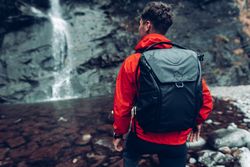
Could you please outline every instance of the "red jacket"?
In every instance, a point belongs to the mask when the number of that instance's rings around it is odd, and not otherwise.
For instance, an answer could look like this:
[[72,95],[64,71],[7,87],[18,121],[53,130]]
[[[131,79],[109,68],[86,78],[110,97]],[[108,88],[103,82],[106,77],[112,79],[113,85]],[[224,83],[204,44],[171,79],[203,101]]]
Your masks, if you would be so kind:
[[[114,115],[114,123],[113,125],[115,133],[120,134],[125,134],[128,132],[131,116],[131,110],[133,106],[136,93],[136,82],[135,80],[136,70],[141,54],[137,52],[146,48],[152,44],[157,42],[164,41],[171,41],[164,36],[159,34],[149,34],[142,38],[140,42],[136,45],[135,49],[137,53],[133,54],[126,58],[121,67],[116,81],[116,87],[114,97],[114,109],[113,107]],[[143,133],[142,129],[136,121],[136,132],[138,137],[144,140],[155,143],[161,144],[176,145],[183,144],[186,142],[188,134],[190,133],[191,129],[186,130],[179,132],[157,133],[149,133],[151,132]],[[200,111],[199,118],[198,116],[197,123],[199,124],[205,121],[211,111],[213,106],[212,99],[210,92],[206,84],[205,80],[202,80],[203,92],[203,105]],[[163,44],[165,45],[159,45],[155,47],[159,48],[171,48],[171,45]],[[138,76],[140,72],[139,69]]]

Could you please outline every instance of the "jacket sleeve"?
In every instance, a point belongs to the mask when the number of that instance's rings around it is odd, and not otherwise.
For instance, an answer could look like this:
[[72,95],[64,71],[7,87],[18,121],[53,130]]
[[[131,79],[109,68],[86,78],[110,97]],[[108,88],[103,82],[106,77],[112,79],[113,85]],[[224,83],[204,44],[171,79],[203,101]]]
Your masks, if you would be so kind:
[[197,123],[200,124],[204,122],[207,118],[211,112],[213,108],[213,102],[211,94],[207,85],[204,79],[202,81],[202,86],[203,100],[203,104],[200,110],[200,111],[199,115],[197,119]]
[[136,95],[135,75],[135,71],[131,69],[133,64],[132,63],[125,60],[121,67],[117,77],[116,84],[116,86],[114,96],[114,105],[113,109],[114,115],[114,122],[113,126],[114,128],[114,132],[118,134],[124,134],[128,132],[131,116],[131,110],[134,104],[134,99]]

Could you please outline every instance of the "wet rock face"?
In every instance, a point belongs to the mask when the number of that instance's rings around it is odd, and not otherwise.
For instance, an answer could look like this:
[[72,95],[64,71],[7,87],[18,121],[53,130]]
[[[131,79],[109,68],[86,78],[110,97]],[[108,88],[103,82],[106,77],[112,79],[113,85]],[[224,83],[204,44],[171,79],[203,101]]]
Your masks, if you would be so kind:
[[[53,99],[53,90],[59,76],[64,77],[63,70],[71,63],[71,68],[67,75],[70,75],[69,80],[71,84],[71,90],[76,97],[87,97],[101,95],[112,94],[118,69],[121,63],[132,51],[138,39],[137,32],[138,22],[135,18],[144,6],[147,0],[141,0],[135,3],[131,1],[124,1],[106,0],[104,1],[60,0],[61,8],[61,17],[66,21],[67,25],[69,37],[65,46],[65,51],[64,58],[60,63],[53,55],[53,26],[48,14],[52,8],[49,0],[43,1],[24,0],[21,4],[16,1],[11,1],[1,0],[1,4],[0,8],[6,12],[1,13],[0,32],[0,103],[32,102]],[[175,42],[187,47],[205,52],[204,74],[209,84],[226,85],[249,84],[249,59],[247,56],[248,36],[244,34],[242,25],[238,19],[240,12],[238,5],[234,0],[225,0],[221,1],[215,0],[205,0],[197,2],[196,0],[189,0],[185,1],[176,1],[172,2],[174,14],[174,24],[166,35]],[[42,15],[29,10],[30,5],[38,9]],[[65,88],[61,88],[62,93],[68,90]]]
[[[60,63],[53,55],[53,25],[49,15],[45,13],[45,17],[43,22],[24,28],[19,31],[9,32],[4,35],[1,47],[0,68],[2,73],[1,78],[0,102],[30,102],[48,100],[53,97],[53,87],[57,82],[57,78],[63,78],[63,68],[66,68],[70,63],[71,68],[69,72],[72,92],[81,97],[86,97],[98,95],[111,94],[117,70],[115,69],[123,60],[128,53],[128,49],[122,47],[131,45],[131,40],[127,38],[127,34],[120,30],[119,26],[108,15],[95,4],[90,6],[84,3],[76,4],[72,3],[64,6],[62,19],[66,20],[68,24],[68,31],[70,38],[67,39],[66,52],[64,58]],[[59,91],[68,91],[63,88]]]
[[[2,81],[0,89],[1,89],[1,101],[22,101],[25,96],[31,93],[33,88],[45,89],[44,94],[44,99],[49,92],[46,92],[46,85],[40,86],[44,82],[50,83],[51,69],[53,69],[53,59],[51,55],[50,36],[51,25],[45,22],[44,23],[33,25],[32,29],[28,27],[21,32],[15,32],[9,33],[5,37],[2,46],[1,55],[0,59],[2,60],[3,68],[1,79]],[[36,93],[40,92],[38,90]],[[43,30],[46,29],[46,31]]]
[[245,49],[241,47],[245,44],[249,46],[248,38],[242,31],[242,25],[238,22],[240,11],[235,1],[231,0],[229,1],[204,1],[204,3],[195,4],[184,1],[178,4],[184,6],[177,8],[175,23],[170,31],[171,38],[191,48],[197,49],[205,53],[205,60],[203,63],[203,72],[208,83],[216,85],[230,85],[245,84],[249,83],[249,65],[248,63],[249,59],[247,55],[250,53]]

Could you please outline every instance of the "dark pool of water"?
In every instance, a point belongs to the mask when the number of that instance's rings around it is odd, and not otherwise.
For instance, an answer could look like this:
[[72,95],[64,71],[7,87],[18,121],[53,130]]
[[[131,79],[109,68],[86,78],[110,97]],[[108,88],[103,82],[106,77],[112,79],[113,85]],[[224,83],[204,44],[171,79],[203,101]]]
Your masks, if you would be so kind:
[[[115,152],[112,143],[112,134],[113,130],[112,125],[113,121],[113,117],[111,113],[113,102],[113,97],[102,97],[87,99],[79,99],[30,104],[0,105],[0,167],[122,167],[122,158],[121,153]],[[214,111],[208,118],[221,123],[220,125],[203,124],[202,136],[206,139],[208,134],[217,129],[226,127],[233,121],[241,128],[247,129],[246,125],[242,124],[243,115],[238,112],[226,102],[216,100]],[[139,167],[156,167],[158,163],[156,156],[143,155]],[[190,150],[189,156],[195,157],[197,151]],[[203,167],[199,163],[191,167]],[[229,111],[228,107],[232,108]]]
[[0,166],[5,167],[9,166],[14,167],[50,167],[54,166],[58,167],[85,166],[110,166],[113,164],[119,164],[121,160],[120,154],[115,152],[112,147],[112,122],[113,122],[111,113],[112,107],[112,97],[97,97],[99,98],[85,99],[79,99],[63,101],[50,102],[31,104],[0,105]]

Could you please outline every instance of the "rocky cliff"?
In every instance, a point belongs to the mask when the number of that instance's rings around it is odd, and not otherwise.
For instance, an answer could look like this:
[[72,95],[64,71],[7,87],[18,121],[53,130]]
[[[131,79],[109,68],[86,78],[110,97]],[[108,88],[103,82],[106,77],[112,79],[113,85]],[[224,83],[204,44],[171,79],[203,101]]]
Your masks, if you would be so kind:
[[[138,14],[148,0],[127,1],[123,0],[86,1],[82,0],[61,0],[58,6],[51,1],[37,0],[15,0],[11,1],[0,0],[0,21],[0,103],[34,102],[54,99],[84,97],[112,94],[118,69],[122,61],[131,53],[138,39],[137,29],[138,25]],[[235,0],[180,0],[176,1],[167,0],[165,1],[172,4],[174,13],[174,24],[166,36],[179,44],[205,53],[205,60],[203,64],[204,76],[210,85],[230,85],[249,84],[250,80],[249,45],[249,37],[248,6],[247,1]]]

